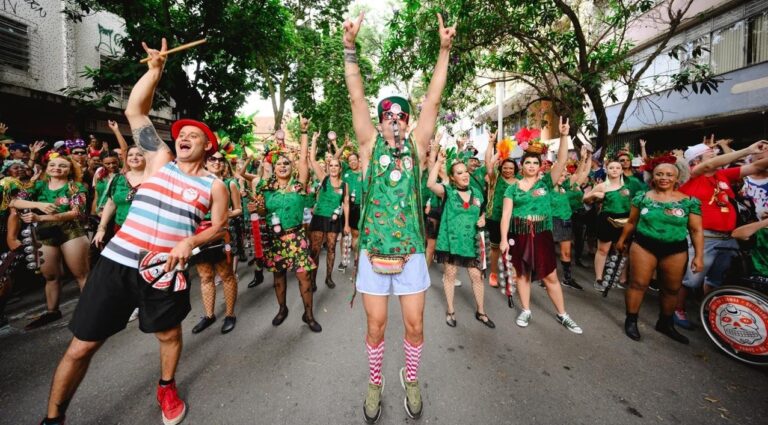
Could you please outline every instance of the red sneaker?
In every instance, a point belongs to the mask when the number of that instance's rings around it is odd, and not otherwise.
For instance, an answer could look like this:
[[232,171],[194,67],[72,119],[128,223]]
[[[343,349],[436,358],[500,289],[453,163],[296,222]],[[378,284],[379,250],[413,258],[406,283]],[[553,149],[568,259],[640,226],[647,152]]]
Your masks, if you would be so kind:
[[165,387],[158,385],[157,394],[157,399],[162,411],[162,417],[164,425],[176,425],[182,422],[186,413],[186,403],[179,398],[175,382]]
[[490,273],[489,278],[489,283],[490,287],[496,288],[500,286],[499,285],[497,278],[497,274],[493,273]]

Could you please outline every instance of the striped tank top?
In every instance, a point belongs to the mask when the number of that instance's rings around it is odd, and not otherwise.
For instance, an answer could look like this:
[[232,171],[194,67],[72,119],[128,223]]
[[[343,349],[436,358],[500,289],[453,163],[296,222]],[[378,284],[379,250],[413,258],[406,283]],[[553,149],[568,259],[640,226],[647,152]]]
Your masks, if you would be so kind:
[[174,162],[169,162],[140,186],[133,200],[124,224],[103,250],[101,255],[127,267],[138,268],[139,254],[141,250],[164,252],[170,252],[177,243],[192,235],[209,210],[211,202],[211,187],[216,177],[212,175],[202,177],[185,175]]

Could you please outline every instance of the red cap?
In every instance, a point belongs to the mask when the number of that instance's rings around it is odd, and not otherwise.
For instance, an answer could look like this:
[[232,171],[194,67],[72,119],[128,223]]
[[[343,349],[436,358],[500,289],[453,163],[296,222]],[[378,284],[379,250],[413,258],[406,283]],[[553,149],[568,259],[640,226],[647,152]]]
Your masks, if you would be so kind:
[[193,126],[203,131],[212,144],[211,148],[206,151],[206,154],[211,155],[218,150],[218,141],[215,134],[205,123],[190,119],[181,119],[174,122],[171,127],[171,133],[174,140],[178,137],[179,133],[184,126]]

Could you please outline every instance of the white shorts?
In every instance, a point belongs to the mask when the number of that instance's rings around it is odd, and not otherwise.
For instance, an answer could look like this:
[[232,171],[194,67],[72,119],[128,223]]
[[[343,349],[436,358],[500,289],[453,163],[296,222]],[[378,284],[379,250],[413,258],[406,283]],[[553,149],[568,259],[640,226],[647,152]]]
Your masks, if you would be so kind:
[[379,274],[374,272],[366,251],[362,250],[359,257],[358,271],[356,281],[356,285],[357,291],[365,294],[385,296],[392,295],[405,295],[414,294],[426,291],[430,285],[430,279],[425,257],[424,253],[412,254],[401,273],[392,275]]

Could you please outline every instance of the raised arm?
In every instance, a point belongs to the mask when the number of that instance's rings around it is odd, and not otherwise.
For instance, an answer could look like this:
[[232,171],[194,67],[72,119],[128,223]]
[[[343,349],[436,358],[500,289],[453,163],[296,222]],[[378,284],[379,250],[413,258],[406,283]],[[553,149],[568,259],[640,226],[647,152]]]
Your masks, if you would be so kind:
[[648,158],[647,151],[646,147],[647,141],[643,139],[639,139],[639,142],[641,150],[641,158],[642,158],[644,162],[648,162]]
[[434,165],[430,171],[427,182],[427,188],[437,195],[438,197],[443,198],[445,195],[445,190],[442,184],[439,184],[437,181],[440,169],[444,167],[445,163],[445,154],[441,151],[436,160]]
[[442,16],[439,12],[437,15],[439,26],[440,48],[437,60],[429,86],[422,105],[422,109],[419,117],[418,124],[411,134],[414,138],[421,153],[426,151],[428,142],[434,130],[437,120],[440,107],[442,93],[446,85],[451,45],[456,33],[456,24],[450,27],[445,27]]
[[557,182],[565,169],[568,155],[568,143],[570,127],[568,118],[564,119],[561,115],[559,125],[560,137],[557,158],[551,169],[551,177],[553,182]]
[[[768,168],[768,157],[762,159],[740,167],[740,177],[743,178],[747,176],[761,172]],[[764,149],[768,149],[768,145],[766,145]]]
[[732,232],[731,237],[742,240],[747,240],[755,233],[761,229],[768,227],[768,219],[764,219],[759,221],[758,221],[741,226],[737,228]]
[[316,159],[317,143],[320,133],[316,131],[313,135],[312,141],[309,150],[308,158],[308,162],[310,167],[314,172],[318,180],[323,180],[326,176],[326,174],[322,167]]
[[746,148],[728,153],[716,156],[695,166],[691,172],[691,178],[713,172],[722,167],[727,165],[748,155],[762,152],[766,147],[768,141],[762,140],[753,144]]
[[119,146],[121,159],[123,161],[127,159],[128,144],[126,140],[120,132],[118,123],[116,121],[108,120],[108,126],[112,131],[117,140]]
[[371,122],[368,102],[365,95],[362,77],[359,68],[355,41],[364,17],[364,13],[360,12],[359,16],[354,21],[348,20],[343,24],[344,36],[343,34],[345,76],[345,80],[350,97],[353,127],[359,144],[361,153],[372,144],[377,131]]
[[299,182],[306,186],[309,175],[309,171],[307,159],[308,155],[308,139],[309,119],[300,116],[300,126],[301,132],[299,157],[297,165]]
[[163,37],[161,50],[151,49],[142,41],[142,46],[150,58],[147,72],[143,75],[132,89],[125,112],[127,118],[132,131],[134,142],[143,149],[147,165],[145,173],[150,175],[167,163],[172,160],[173,156],[169,148],[158,135],[149,117],[155,91],[161,78],[166,58],[161,52],[167,51],[167,42]]
[[590,165],[589,156],[586,147],[582,146],[581,151],[581,156],[579,165],[575,174],[571,177],[570,181],[572,185],[576,185],[580,186],[585,183],[588,177]]

